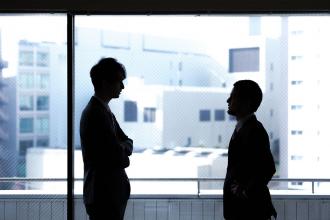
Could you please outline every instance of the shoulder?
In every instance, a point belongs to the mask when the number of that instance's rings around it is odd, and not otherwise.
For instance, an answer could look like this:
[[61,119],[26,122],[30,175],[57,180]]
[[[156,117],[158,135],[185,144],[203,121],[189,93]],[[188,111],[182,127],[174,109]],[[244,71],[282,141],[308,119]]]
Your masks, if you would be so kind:
[[102,117],[102,116],[104,113],[104,111],[100,103],[93,97],[92,97],[84,109],[81,116],[81,120],[85,120],[89,118],[96,119],[94,118]]

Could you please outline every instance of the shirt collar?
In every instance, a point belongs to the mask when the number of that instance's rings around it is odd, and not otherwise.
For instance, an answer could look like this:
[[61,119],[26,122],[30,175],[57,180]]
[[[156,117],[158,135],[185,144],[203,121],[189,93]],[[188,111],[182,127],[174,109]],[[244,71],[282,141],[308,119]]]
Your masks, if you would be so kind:
[[238,132],[243,126],[245,122],[253,116],[256,114],[252,113],[248,115],[238,121],[236,125],[235,130]]

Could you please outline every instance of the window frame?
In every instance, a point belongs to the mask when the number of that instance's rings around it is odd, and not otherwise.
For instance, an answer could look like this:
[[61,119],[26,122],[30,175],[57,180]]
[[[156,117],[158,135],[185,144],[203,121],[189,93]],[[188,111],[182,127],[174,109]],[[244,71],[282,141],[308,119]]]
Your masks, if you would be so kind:
[[275,0],[265,1],[258,0],[252,3],[244,0],[224,1],[221,2],[212,0],[200,1],[190,4],[180,1],[169,1],[160,3],[156,1],[153,2],[144,0],[137,2],[133,0],[109,2],[104,0],[84,1],[79,2],[62,0],[50,2],[48,1],[12,1],[6,0],[0,2],[0,13],[61,13],[66,15],[67,19],[67,127],[67,189],[67,219],[71,220],[75,219],[74,214],[74,168],[73,164],[74,156],[74,77],[75,25],[75,15],[90,14],[88,15],[106,14],[110,15],[113,14],[128,15],[132,14],[145,15],[153,14],[178,15],[183,15],[187,14],[194,15],[204,15],[247,14],[277,14],[286,13],[290,14],[317,13],[325,14],[330,13],[330,6],[327,1],[322,0],[306,1],[302,2],[298,0],[287,1],[285,5],[280,1]]

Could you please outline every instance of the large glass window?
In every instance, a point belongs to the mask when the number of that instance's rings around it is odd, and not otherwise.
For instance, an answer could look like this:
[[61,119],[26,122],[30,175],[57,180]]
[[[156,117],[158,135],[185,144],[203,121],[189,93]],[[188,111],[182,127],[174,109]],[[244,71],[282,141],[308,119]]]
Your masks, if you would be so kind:
[[[131,156],[132,166],[127,169],[129,177],[174,177],[224,177],[227,160],[226,150],[236,123],[236,117],[227,114],[228,105],[227,100],[235,81],[242,79],[252,79],[259,84],[263,92],[263,101],[256,115],[270,135],[270,143],[277,168],[276,177],[290,178],[297,177],[329,177],[326,171],[328,142],[324,136],[329,120],[327,99],[325,95],[329,93],[326,83],[330,69],[328,65],[330,46],[328,40],[330,36],[329,29],[330,21],[328,16],[165,16],[76,16],[76,27],[75,66],[76,75],[75,82],[75,146],[80,147],[79,124],[81,112],[94,92],[89,76],[89,70],[101,58],[107,56],[114,57],[126,67],[127,73],[125,88],[118,99],[111,100],[110,106],[124,132],[133,139],[138,150]],[[315,166],[320,170],[317,175],[313,172],[298,172],[297,167]],[[175,164],[182,160],[189,161],[188,167],[176,167],[172,169],[168,162],[169,158]],[[292,162],[291,155],[301,155],[303,159]],[[153,169],[142,168],[144,164],[154,164]],[[136,183],[132,189],[142,189],[142,186]],[[152,123],[144,123],[154,117],[158,118]],[[304,114],[313,115],[312,119],[308,117],[300,118]],[[141,123],[136,119],[139,114],[143,117]],[[211,188],[216,186],[210,183],[204,186]],[[313,143],[317,143],[317,151],[312,147]],[[124,123],[135,119],[137,123]],[[197,153],[208,150],[214,153]],[[90,38],[95,39],[91,48]],[[272,187],[284,187],[275,183]],[[172,172],[158,172],[165,169]],[[199,158],[191,155],[204,155]],[[303,186],[309,188],[308,184]]]
[[[53,15],[47,14],[25,14],[19,15],[11,14],[9,16],[0,14],[0,124],[0,178],[20,177],[25,178],[66,178],[67,174],[66,160],[67,134],[67,67],[66,60],[60,57],[66,57],[67,49],[66,39],[67,25],[66,15],[60,14]],[[29,181],[14,181],[7,184],[0,181],[0,191],[12,189],[35,190],[42,194],[65,194],[67,187],[66,181],[41,181],[37,182]],[[32,214],[29,218],[36,219]],[[58,218],[55,215],[48,218]],[[46,215],[39,215],[44,219]]]
[[[227,114],[227,100],[234,82],[241,79],[251,79],[258,82],[264,93],[263,103],[256,114],[270,135],[270,143],[277,167],[276,177],[328,178],[324,168],[329,165],[328,150],[329,144],[325,136],[330,119],[328,115],[329,107],[327,100],[328,88],[327,84],[329,68],[329,20],[328,16],[258,16],[253,19],[249,16],[76,16],[75,38],[75,112],[74,139],[77,155],[80,155],[79,120],[84,107],[93,94],[93,87],[90,81],[89,70],[101,58],[107,56],[114,57],[125,66],[127,73],[125,88],[118,99],[111,100],[110,107],[125,133],[134,140],[136,151],[131,157],[134,166],[127,168],[130,177],[172,177],[173,173],[158,172],[169,164],[159,158],[171,158],[173,166],[183,161],[189,161],[189,167],[172,169],[178,177],[224,177],[225,171],[217,167],[225,167],[227,147],[237,119]],[[40,153],[41,147],[43,155],[52,154],[53,150],[66,154],[67,139],[66,135],[67,83],[66,68],[66,16],[28,16],[1,16],[1,79],[4,86],[0,86],[1,109],[0,118],[7,122],[0,137],[8,137],[6,148],[16,155],[16,168],[11,168],[11,177],[19,173],[27,177],[66,177],[66,165],[57,168],[56,172],[42,172],[31,158]],[[306,167],[315,166],[320,172],[299,172],[298,166]],[[44,189],[51,185],[43,184],[28,184],[29,188]],[[77,178],[82,177],[83,166],[76,166]],[[145,168],[141,160],[156,165],[150,170]],[[54,169],[50,162],[41,165],[49,170]],[[313,120],[306,117],[301,121],[301,115],[313,115]],[[82,163],[81,155],[76,157],[78,165]],[[18,26],[22,19],[30,24]],[[311,143],[319,143],[312,150]],[[206,183],[205,188],[216,187]],[[13,30],[13,26],[18,27],[19,33]],[[291,160],[296,154],[300,159]],[[81,190],[81,181],[76,188]],[[52,155],[58,159],[60,153]],[[232,29],[232,23],[239,25]],[[61,189],[66,189],[65,183]],[[94,39],[92,46],[90,39]]]

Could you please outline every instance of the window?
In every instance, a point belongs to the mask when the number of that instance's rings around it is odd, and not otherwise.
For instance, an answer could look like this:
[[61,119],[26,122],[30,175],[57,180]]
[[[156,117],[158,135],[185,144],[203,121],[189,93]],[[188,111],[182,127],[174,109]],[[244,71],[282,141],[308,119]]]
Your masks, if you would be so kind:
[[33,66],[33,51],[20,51],[19,56],[19,64],[22,66]]
[[221,109],[219,109],[215,110],[214,118],[215,116],[215,121],[224,121],[225,119],[225,110]]
[[199,115],[199,120],[203,122],[208,121],[210,121],[211,117],[211,114],[210,110],[200,110]]
[[292,130],[291,133],[293,135],[302,135],[303,133],[303,131],[301,130]]
[[42,117],[38,117],[36,120],[36,132],[39,134],[47,134],[49,131],[49,120],[48,116],[44,116]]
[[291,105],[291,110],[298,110],[302,109],[303,106],[301,105]]
[[127,122],[137,122],[137,103],[133,101],[125,101],[124,104],[124,121]]
[[29,133],[33,132],[33,118],[20,118],[19,126],[20,128],[20,133]]
[[144,122],[155,122],[156,120],[156,108],[144,108]]
[[32,95],[22,95],[20,96],[20,100],[19,109],[22,111],[29,111],[33,110],[34,100]]
[[303,56],[299,55],[294,55],[296,56],[291,56],[291,60],[302,60],[303,58]]
[[303,156],[299,155],[292,155],[291,158],[291,160],[302,160],[303,158]]
[[25,156],[28,148],[34,147],[33,146],[33,140],[20,140],[19,143],[19,155],[21,156]]
[[291,83],[293,85],[299,85],[303,83],[303,81],[301,80],[292,80]]
[[49,138],[47,137],[43,137],[45,138],[38,138],[37,140],[37,144],[36,142],[37,147],[48,147],[49,145]]
[[49,74],[45,73],[40,73],[36,74],[36,88],[41,89],[48,89],[49,85]]
[[253,48],[244,48],[230,49],[229,52],[229,71],[230,73],[239,72],[258,72],[259,70],[259,49],[260,48],[257,47]]
[[47,52],[37,52],[37,66],[43,67],[47,67],[49,64],[49,53]]
[[41,111],[48,110],[49,110],[49,96],[38,96],[37,99],[37,110]]
[[34,87],[34,78],[33,73],[19,73],[19,87],[23,89],[33,89]]

